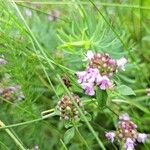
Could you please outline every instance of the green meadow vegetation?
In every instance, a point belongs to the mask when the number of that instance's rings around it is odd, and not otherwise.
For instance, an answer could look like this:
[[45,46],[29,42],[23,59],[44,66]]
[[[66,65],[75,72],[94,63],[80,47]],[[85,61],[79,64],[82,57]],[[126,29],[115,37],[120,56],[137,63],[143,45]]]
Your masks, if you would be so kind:
[[0,150],[104,150],[150,150],[150,0],[40,0],[0,0]]

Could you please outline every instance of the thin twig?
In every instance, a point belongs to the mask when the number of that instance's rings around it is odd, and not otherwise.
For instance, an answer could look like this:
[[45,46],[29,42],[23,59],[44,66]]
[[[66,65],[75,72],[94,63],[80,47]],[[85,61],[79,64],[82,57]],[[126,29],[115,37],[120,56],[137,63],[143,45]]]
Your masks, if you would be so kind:
[[28,121],[19,123],[6,126],[1,126],[0,129],[4,129],[9,128],[16,127],[29,124],[36,122],[38,122],[45,119],[58,115],[56,114],[58,113],[54,112],[52,113],[51,113],[47,115],[43,116],[40,118]]
[[[111,3],[105,3],[101,2],[101,4],[99,1],[94,3],[96,3],[96,5],[114,7],[128,8],[139,9],[150,10],[150,7],[141,6],[137,5],[129,5],[125,4]],[[15,3],[25,3],[34,4],[49,5],[72,5],[72,2],[67,1],[69,2],[59,2],[53,1],[55,2],[50,1],[52,2],[48,2],[44,1],[46,2],[42,1],[44,2],[37,1],[31,2],[33,1],[15,1]],[[79,2],[83,5],[89,5],[89,2]]]
[[26,150],[26,149],[22,144],[14,135],[8,128],[7,130],[5,127],[6,127],[4,123],[1,121],[0,120],[0,124],[1,128],[4,128],[5,128],[5,129],[5,130],[9,136],[13,139],[17,146],[18,145],[19,146],[21,150]]
[[88,150],[91,150],[83,136],[81,135],[80,131],[79,131],[77,126],[76,125],[75,121],[72,121],[74,127],[76,131],[83,143],[84,143]]

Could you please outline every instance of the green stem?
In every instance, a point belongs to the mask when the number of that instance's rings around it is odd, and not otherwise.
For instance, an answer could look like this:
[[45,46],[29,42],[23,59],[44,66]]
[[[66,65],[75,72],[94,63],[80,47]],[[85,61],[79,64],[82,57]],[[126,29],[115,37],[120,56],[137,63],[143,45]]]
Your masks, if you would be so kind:
[[[113,7],[129,8],[138,9],[150,10],[150,7],[148,7],[136,5],[121,4],[117,3],[99,3],[99,1],[97,1],[96,4],[99,5]],[[47,1],[43,2],[45,1],[39,2],[41,1],[33,1],[35,2],[31,1],[25,1],[21,0],[23,1],[19,0],[21,1],[15,1],[16,4],[17,2],[17,4],[25,2],[30,4],[34,4],[49,5],[72,5],[72,2],[63,2],[49,1],[49,2]],[[79,2],[83,5],[89,5],[89,2]],[[45,13],[44,11],[43,13]]]
[[86,116],[85,116],[80,108],[74,100],[74,99],[67,87],[65,86],[62,80],[58,74],[56,75],[59,80],[61,83],[63,87],[66,91],[71,99],[71,100],[76,107],[79,112],[85,121],[89,129],[92,133],[97,141],[99,145],[102,149],[102,150],[106,150],[101,140],[100,140],[98,136],[95,132],[93,128],[87,119]]
[[52,113],[47,115],[46,115],[41,118],[36,119],[29,121],[19,123],[6,126],[1,126],[0,129],[4,129],[9,128],[20,126],[29,124],[43,120],[54,116],[58,114],[55,112]]
[[[16,4],[22,7],[24,7],[30,9],[34,11],[36,11],[45,15],[46,15],[53,16],[49,14],[49,13],[41,11],[41,10],[31,7],[24,5],[23,5],[19,3]],[[56,18],[60,20],[61,20],[65,22],[67,21],[59,17]]]
[[112,25],[105,17],[95,4],[92,0],[89,0],[91,3],[102,17],[103,19],[110,28],[112,31],[116,36],[122,45],[127,51],[131,59],[134,60],[135,59],[128,48],[127,44],[126,44],[120,36],[113,27]]
[[[106,150],[105,147],[102,142],[99,138],[97,134],[95,132],[93,128],[89,122],[80,108],[75,101],[72,95],[68,89],[64,84],[59,74],[56,74],[56,77],[58,80],[62,85],[65,90],[71,99],[71,100],[76,107],[79,112],[85,121],[88,127],[94,136],[102,150]],[[29,32],[30,35],[35,42],[41,53],[47,61],[49,65],[54,72],[55,68],[51,62],[50,63],[49,59],[45,53],[43,49],[34,35],[28,25],[21,13],[14,1],[15,0],[11,0],[12,4],[12,5],[16,10],[18,13],[18,14],[22,20],[24,22],[25,26]],[[36,50],[35,52],[37,53]]]
[[65,150],[68,150],[65,144],[61,138],[60,141],[62,144]]
[[75,122],[73,120],[72,122],[74,127],[79,136],[81,140],[86,146],[88,150],[91,150],[86,141],[81,134],[78,129],[78,127],[77,127]]
[[6,149],[4,150],[9,150],[7,146],[2,142],[0,140],[0,145],[4,148]]
[[[24,148],[24,147],[21,143],[14,135],[9,129],[5,129],[5,130],[9,136],[13,139],[17,146],[18,145],[19,146],[21,150],[26,150],[26,148]],[[5,124],[1,121],[0,120],[0,125],[1,127],[5,127]]]

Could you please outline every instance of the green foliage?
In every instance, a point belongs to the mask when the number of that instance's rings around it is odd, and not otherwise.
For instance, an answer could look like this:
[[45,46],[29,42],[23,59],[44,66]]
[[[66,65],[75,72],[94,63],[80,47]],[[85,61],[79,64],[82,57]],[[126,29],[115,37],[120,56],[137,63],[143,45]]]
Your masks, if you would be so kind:
[[[146,90],[150,85],[150,76],[149,72],[150,68],[150,55],[149,46],[150,37],[149,20],[150,0],[141,0],[140,4],[138,0],[132,1],[131,0],[123,1],[101,1],[93,0],[96,8],[88,1],[83,1],[79,0],[75,1],[48,1],[45,3],[42,1],[33,3],[33,0],[29,3],[23,2],[16,2],[17,8],[12,2],[3,0],[0,3],[0,58],[3,57],[7,60],[7,64],[0,66],[0,88],[16,85],[20,85],[21,89],[25,96],[25,99],[20,101],[14,100],[6,100],[0,94],[0,120],[6,124],[10,129],[20,143],[27,148],[30,149],[37,145],[43,150],[49,150],[56,149],[60,150],[67,149],[71,150],[78,149],[107,149],[116,150],[116,145],[109,145],[104,135],[106,130],[114,130],[117,119],[116,114],[118,115],[124,112],[128,112],[138,126],[140,132],[150,133],[149,123],[150,105]],[[109,53],[112,57],[117,59],[123,57],[128,58],[128,64],[125,71],[119,71],[113,79],[115,85],[117,85],[113,92],[96,90],[96,96],[90,97],[86,95],[77,82],[77,78],[74,72],[84,70],[87,64],[84,61],[86,52],[90,49],[96,52],[104,52]],[[50,113],[54,111],[63,94],[67,94],[71,92],[78,94],[83,102],[87,114],[82,116],[80,122],[76,127],[71,123],[68,127],[56,116],[46,119],[41,118],[41,113],[46,110]],[[1,132],[0,137],[0,149],[19,149],[13,139],[6,133],[4,128],[0,128]],[[60,10],[60,17],[52,21],[48,20],[48,16],[49,10]],[[71,86],[67,89],[63,86],[59,78],[66,75],[71,82]],[[149,140],[145,145],[137,145],[136,148],[140,150],[148,150],[150,146]],[[32,123],[23,125],[17,125],[17,123],[36,120]],[[32,10],[32,16],[27,16],[26,11],[28,9]],[[8,126],[14,124],[14,128]]]
[[108,95],[106,90],[99,90],[99,88],[97,88],[96,93],[96,97],[98,104],[100,108],[104,108],[106,106]]
[[64,140],[65,144],[68,144],[73,137],[74,137],[75,133],[75,129],[73,127],[69,129],[64,133]]
[[121,85],[117,87],[117,92],[118,90],[119,94],[124,95],[136,95],[134,91],[129,87],[125,85]]

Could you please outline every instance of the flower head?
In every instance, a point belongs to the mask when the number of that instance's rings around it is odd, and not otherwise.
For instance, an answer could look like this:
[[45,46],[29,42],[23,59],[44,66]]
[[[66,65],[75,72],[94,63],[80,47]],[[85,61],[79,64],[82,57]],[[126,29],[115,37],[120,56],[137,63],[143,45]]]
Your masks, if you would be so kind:
[[4,98],[8,100],[13,100],[14,99],[21,100],[25,98],[25,97],[22,91],[21,90],[21,86],[17,85],[13,86],[12,86],[5,88],[1,88],[0,91],[0,95]]
[[110,57],[109,54],[105,53],[99,54],[101,53],[98,53],[94,54],[91,58],[89,62],[89,66],[92,68],[96,68],[99,69],[101,75],[103,76],[105,75],[110,77],[111,76],[115,73],[117,69],[117,65],[115,60]]
[[110,57],[109,54],[105,53],[93,53],[92,51],[88,51],[86,55],[86,61],[88,61],[88,65],[86,70],[84,71],[80,71],[76,72],[76,74],[78,78],[78,82],[84,90],[86,95],[91,95],[91,96],[95,94],[95,90],[94,92],[95,86],[97,86],[102,90],[110,89],[113,85],[113,83],[111,80],[111,78],[113,75],[117,70],[119,68],[123,69],[125,62],[126,62],[124,57],[118,60],[116,60]]
[[[145,141],[148,137],[148,135],[144,133],[138,133],[137,129],[137,125],[133,122],[131,120],[128,114],[126,113],[120,116],[119,117],[119,121],[117,125],[117,130],[113,132],[110,132],[110,135],[108,131],[108,133],[106,137],[107,137],[107,139],[114,141],[114,139],[112,138],[114,138],[119,142],[124,143],[124,146],[126,150],[134,150],[135,144],[136,146],[136,141],[143,143],[145,142]],[[115,136],[112,135],[116,134],[115,135]],[[112,134],[113,133],[115,134]]]
[[[78,111],[76,107],[68,95],[64,95],[58,103],[58,107],[60,114],[60,118],[65,120],[69,120],[78,118],[79,116],[79,115]],[[80,96],[78,96],[74,94],[72,94],[72,96],[74,99],[74,100],[79,107],[83,110],[83,105],[79,97]]]

